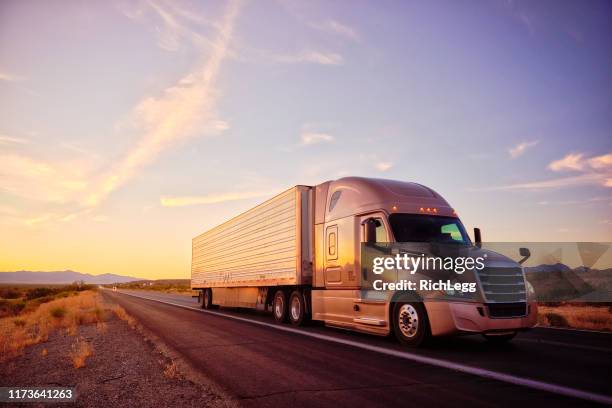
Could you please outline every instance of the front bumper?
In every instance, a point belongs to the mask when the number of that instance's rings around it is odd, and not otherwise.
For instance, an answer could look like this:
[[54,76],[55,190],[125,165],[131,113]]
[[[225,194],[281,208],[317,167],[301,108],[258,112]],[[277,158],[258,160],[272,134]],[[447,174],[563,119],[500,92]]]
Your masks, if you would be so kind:
[[522,330],[534,327],[537,323],[537,303],[528,301],[527,316],[520,317],[490,318],[487,306],[483,303],[430,301],[424,303],[428,314],[432,335],[437,336],[449,335],[465,333],[489,333]]

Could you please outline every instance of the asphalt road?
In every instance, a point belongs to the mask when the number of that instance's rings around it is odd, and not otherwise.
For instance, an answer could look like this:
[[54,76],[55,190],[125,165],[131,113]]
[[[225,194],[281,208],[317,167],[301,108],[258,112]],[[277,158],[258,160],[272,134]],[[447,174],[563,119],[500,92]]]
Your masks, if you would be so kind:
[[290,326],[275,326],[271,316],[255,312],[227,310],[209,312],[198,309],[195,299],[183,296],[151,292],[112,292],[105,289],[104,294],[120,304],[144,326],[208,377],[246,406],[360,406],[453,406],[512,406],[537,404],[541,406],[588,406],[597,402],[612,404],[612,334],[538,328],[521,334],[510,344],[494,346],[477,336],[443,339],[426,348],[414,350],[402,348],[391,338],[382,338],[313,325],[296,329]]

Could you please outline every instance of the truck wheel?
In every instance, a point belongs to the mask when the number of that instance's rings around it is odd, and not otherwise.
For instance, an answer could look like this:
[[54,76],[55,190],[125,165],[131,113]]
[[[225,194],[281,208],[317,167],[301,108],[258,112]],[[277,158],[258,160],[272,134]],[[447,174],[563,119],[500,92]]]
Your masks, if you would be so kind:
[[303,295],[300,291],[296,290],[291,294],[289,302],[289,318],[292,325],[298,326],[302,325],[305,319],[305,310],[306,306],[305,304]]
[[273,300],[273,313],[276,323],[284,323],[287,321],[288,315],[287,298],[285,292],[282,290],[278,290],[275,294]]
[[202,308],[204,308],[203,300],[204,298],[203,292],[204,294],[204,290],[200,290],[199,292],[198,290],[198,305]]
[[506,343],[513,339],[516,336],[517,332],[512,333],[500,335],[488,334],[483,334],[483,337],[489,342],[493,344],[501,344]]
[[417,347],[425,343],[431,336],[427,314],[422,302],[400,302],[395,304],[393,311],[393,325],[394,333],[399,342],[407,346],[413,347]]
[[208,310],[213,308],[212,299],[212,290],[209,288],[203,290],[203,301],[202,306],[203,308]]

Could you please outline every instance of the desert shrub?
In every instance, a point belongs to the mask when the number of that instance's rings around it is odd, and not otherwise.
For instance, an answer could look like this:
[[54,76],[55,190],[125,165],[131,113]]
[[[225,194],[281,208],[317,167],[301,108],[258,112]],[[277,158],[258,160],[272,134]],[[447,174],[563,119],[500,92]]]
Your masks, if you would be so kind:
[[66,309],[60,306],[55,307],[51,308],[50,313],[52,317],[59,319],[63,318],[66,314]]
[[26,306],[26,302],[19,300],[12,299],[10,300],[0,300],[0,317],[13,316],[19,315],[23,311]]
[[51,296],[57,293],[58,289],[57,288],[39,287],[38,288],[34,288],[29,290],[26,295],[26,299],[31,300],[39,298]]
[[[28,302],[28,307],[18,318],[12,317],[0,318],[0,363],[19,355],[25,347],[45,341],[54,330],[67,329],[71,335],[78,335],[78,324],[94,324],[99,325],[98,329],[102,331],[107,330],[103,320],[110,318],[110,305],[101,302],[98,294],[91,292],[79,292],[77,296],[60,299],[56,299],[30,310],[30,304],[36,304],[37,301]],[[78,360],[77,356],[85,354],[75,353],[76,365],[84,364],[84,358],[81,364]],[[0,300],[0,303],[5,302],[17,303],[14,301]],[[88,346],[80,346],[85,350]],[[25,323],[16,322],[17,319]]]
[[551,326],[560,327],[568,327],[569,325],[566,318],[563,316],[559,314],[555,313],[546,313],[545,316]]
[[21,297],[21,292],[16,289],[8,288],[1,288],[0,291],[0,298],[7,299],[17,299]]
[[52,296],[42,296],[44,297],[37,298],[33,301],[36,302],[38,305],[52,301],[55,298]]
[[70,354],[73,364],[76,369],[81,368],[85,366],[86,359],[92,354],[93,350],[91,344],[87,342],[82,339],[77,339],[77,341],[72,345],[72,349]]

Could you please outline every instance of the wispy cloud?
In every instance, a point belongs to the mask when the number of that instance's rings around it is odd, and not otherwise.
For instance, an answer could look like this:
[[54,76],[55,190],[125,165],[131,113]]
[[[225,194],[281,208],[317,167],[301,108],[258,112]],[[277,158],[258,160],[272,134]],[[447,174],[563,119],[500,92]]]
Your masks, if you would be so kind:
[[87,200],[88,205],[95,206],[112,192],[131,179],[166,150],[197,135],[215,133],[225,130],[228,124],[215,118],[215,108],[217,97],[214,87],[222,62],[227,55],[239,7],[239,2],[231,2],[219,27],[218,35],[208,59],[194,70],[186,75],[174,85],[166,89],[160,96],[145,98],[133,109],[130,120],[141,134],[139,143],[125,155],[123,159],[113,165],[110,171],[98,182],[96,190],[90,194]]
[[360,37],[357,31],[347,25],[332,19],[326,21],[318,23],[310,23],[310,27],[320,31],[338,35],[356,42]]
[[219,203],[269,196],[278,193],[278,190],[274,191],[253,191],[235,192],[197,196],[169,197],[162,197],[160,200],[162,206],[167,207],[177,207]]
[[526,152],[526,150],[536,145],[540,142],[537,140],[534,141],[530,141],[522,142],[513,147],[509,148],[508,152],[511,158],[514,159],[522,155]]
[[581,153],[570,153],[561,159],[551,162],[548,166],[549,169],[555,171],[562,171],[567,170],[580,171],[584,169],[585,163],[583,159],[584,155]]
[[301,135],[301,144],[305,146],[323,143],[329,143],[334,141],[335,139],[333,136],[327,133],[320,132],[316,132],[304,131]]
[[532,190],[555,189],[570,187],[589,185],[608,187],[612,187],[612,153],[588,158],[582,153],[569,153],[561,159],[552,162],[546,167],[555,172],[561,172],[568,171],[582,173],[578,175],[568,176],[546,180],[541,180],[501,186],[488,187],[480,189],[471,189],[480,191],[497,190]]
[[4,135],[0,135],[0,144],[27,144],[31,142],[27,139],[11,137]]
[[25,219],[24,222],[27,226],[34,226],[45,222],[48,221],[53,218],[53,214],[46,214],[44,215],[43,215],[31,218]]
[[75,199],[86,190],[87,184],[84,180],[84,173],[88,171],[90,164],[79,160],[73,160],[61,163],[53,163],[19,154],[9,153],[0,155],[0,191],[28,199],[46,202],[65,203]]
[[[53,213],[45,213],[22,218],[26,225],[32,226],[51,221],[70,221],[84,214],[93,214],[94,209],[114,191],[135,177],[162,154],[193,137],[217,134],[227,129],[230,125],[216,117],[216,103],[218,94],[215,87],[221,64],[227,55],[240,5],[240,1],[232,1],[228,5],[221,21],[216,25],[217,33],[210,49],[199,49],[206,57],[190,72],[158,95],[143,98],[131,111],[126,120],[127,128],[137,135],[137,143],[125,152],[120,159],[102,168],[90,155],[69,146],[63,146],[77,153],[77,159],[50,161],[38,158],[33,154],[0,154],[0,191],[36,202],[48,202],[56,204]],[[179,24],[186,14],[165,14],[167,25]],[[3,136],[0,143],[22,143],[20,139]],[[186,26],[171,26],[177,30],[187,30]],[[161,6],[155,2],[155,6],[158,14]],[[164,13],[172,13],[164,8]]]
[[386,161],[384,162],[380,162],[376,164],[376,169],[382,172],[388,171],[388,170],[392,168],[394,164],[391,162]]
[[588,160],[588,165],[595,169],[599,170],[600,169],[612,169],[612,153],[608,154],[595,157],[594,157]]
[[601,185],[605,183],[605,177],[599,174],[583,174],[583,175],[546,180],[513,184],[509,185],[501,186],[488,187],[480,189],[471,189],[477,191],[508,190],[531,190],[554,189],[587,185]]
[[0,81],[11,82],[16,82],[25,80],[25,77],[12,74],[6,72],[0,71]]
[[276,55],[271,58],[276,62],[292,64],[301,63],[309,63],[323,65],[342,65],[344,61],[343,57],[339,54],[330,52],[326,52],[309,50],[310,51],[303,51],[299,53],[291,55]]
[[569,200],[553,201],[542,201],[538,202],[539,205],[546,206],[553,205],[557,206],[576,205],[581,205],[601,203],[608,203],[612,201],[612,197],[595,196],[597,197],[592,197],[584,199]]
[[186,46],[183,43],[185,39],[198,46],[207,45],[214,45],[209,39],[196,31],[189,28],[189,24],[184,23],[194,23],[200,26],[207,25],[214,26],[214,23],[190,11],[179,6],[177,2],[160,0],[145,0],[140,3],[132,4],[120,4],[120,10],[126,17],[137,21],[144,20],[148,17],[152,16],[157,20],[154,26],[158,46],[166,51],[175,52],[181,50]]

